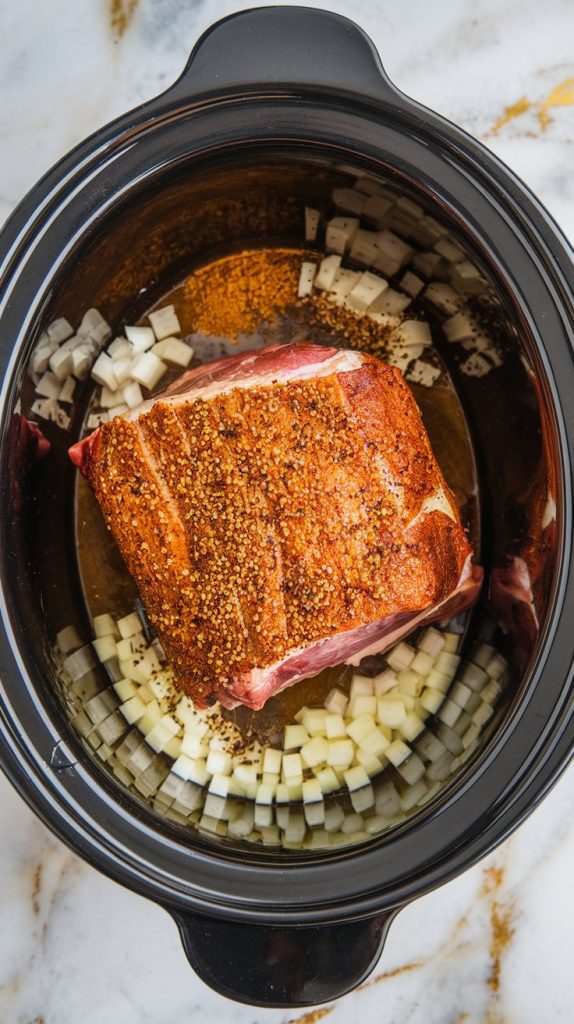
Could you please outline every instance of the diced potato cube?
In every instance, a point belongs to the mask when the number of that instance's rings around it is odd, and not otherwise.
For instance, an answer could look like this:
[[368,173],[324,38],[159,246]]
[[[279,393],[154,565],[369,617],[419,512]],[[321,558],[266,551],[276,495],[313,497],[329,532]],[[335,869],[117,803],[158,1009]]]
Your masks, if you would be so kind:
[[284,751],[289,751],[298,749],[304,745],[309,739],[309,734],[304,725],[299,724],[297,725],[286,725],[284,732],[284,736],[283,747]]
[[426,686],[435,690],[439,691],[444,694],[448,691],[452,683],[452,675],[432,669],[425,680]]
[[356,719],[364,715],[375,715],[377,707],[377,700],[375,696],[359,695],[351,699],[347,713],[351,718]]
[[280,774],[281,770],[282,754],[280,750],[269,747],[265,751],[263,757],[263,771],[266,773],[273,773]]
[[144,715],[146,711],[146,704],[141,700],[139,696],[133,696],[122,703],[120,709],[126,720],[131,724],[139,721]]
[[121,638],[129,638],[141,632],[142,626],[138,615],[134,612],[117,621],[117,625]]
[[347,734],[344,720],[342,714],[327,714],[325,721],[325,732],[328,739],[344,738]]
[[398,673],[405,669],[408,669],[414,659],[416,651],[405,642],[401,642],[389,651],[386,657],[389,667]]
[[307,708],[303,716],[303,724],[307,730],[310,736],[325,735],[325,721],[327,713],[325,709]]
[[98,637],[92,641],[92,645],[100,662],[105,662],[116,656],[116,641],[113,635]]
[[460,640],[460,635],[452,632],[445,632],[443,635],[445,643],[443,648],[444,652],[453,653],[457,652]]
[[93,618],[93,628],[96,637],[108,636],[111,635],[116,637],[116,638],[120,636],[119,630],[113,617],[108,614],[103,614]]
[[451,727],[456,723],[461,713],[461,708],[451,700],[447,698],[442,705],[437,715],[442,722]]
[[197,734],[186,730],[184,733],[181,746],[182,753],[194,759],[200,758],[207,759],[210,750],[208,742]]
[[418,650],[428,654],[434,659],[439,655],[442,650],[445,642],[443,634],[438,630],[433,627],[428,627],[418,643]]
[[336,791],[339,787],[339,783],[336,775],[332,768],[328,766],[323,768],[318,769],[315,774],[323,793],[328,794]]
[[357,765],[344,772],[344,779],[349,791],[357,790],[370,785],[370,781],[369,777],[362,766]]
[[385,725],[392,729],[398,728],[404,721],[406,717],[406,712],[405,705],[400,694],[389,693],[378,699],[377,704],[377,719],[380,724]]
[[312,768],[325,763],[329,752],[329,745],[327,740],[321,736],[316,736],[311,739],[301,748],[300,753],[301,759],[304,767]]
[[283,755],[282,764],[282,775],[285,782],[302,782],[302,772],[303,768],[301,758],[298,753],[288,753]]
[[419,701],[423,708],[431,714],[436,714],[444,700],[444,693],[441,692],[429,686],[424,689],[419,699]]
[[268,783],[262,783],[257,787],[256,803],[270,805],[272,804],[275,794],[275,785]]
[[382,761],[374,754],[359,748],[357,748],[353,765],[359,765],[364,768],[365,771],[370,778],[379,774],[382,769]]
[[424,681],[422,677],[416,672],[411,669],[406,669],[399,672],[398,677],[398,685],[400,690],[412,696],[417,697],[420,693],[422,689]]
[[375,718],[369,714],[364,714],[352,720],[347,726],[347,733],[351,738],[357,744],[376,727]]
[[413,741],[424,730],[424,724],[420,717],[414,712],[410,712],[406,717],[399,730],[402,736],[409,741]]
[[411,753],[410,748],[402,740],[397,739],[386,748],[385,755],[390,762],[397,768]]
[[230,775],[233,767],[231,757],[227,752],[211,748],[206,763],[207,771],[212,775],[220,774],[221,775]]
[[499,680],[503,677],[508,668],[508,663],[502,655],[496,654],[488,663],[486,670],[491,678]]
[[398,681],[397,674],[391,669],[386,669],[373,679],[375,696],[380,697],[398,685]]
[[418,650],[411,664],[410,668],[424,677],[431,671],[434,663],[434,658],[430,655],[423,651]]
[[160,341],[170,336],[181,332],[180,324],[173,303],[148,314],[148,319],[154,332],[156,339]]
[[348,704],[348,698],[342,691],[334,687],[329,693],[325,701],[325,708],[333,714],[344,715]]
[[349,739],[329,741],[329,749],[327,757],[327,764],[334,767],[345,768],[352,763],[355,751],[354,743]]
[[351,701],[358,696],[372,696],[374,691],[373,686],[373,680],[364,676],[354,674],[352,679],[349,697]]
[[389,741],[379,728],[375,728],[362,739],[359,743],[360,749],[369,754],[379,757],[383,754],[389,745]]

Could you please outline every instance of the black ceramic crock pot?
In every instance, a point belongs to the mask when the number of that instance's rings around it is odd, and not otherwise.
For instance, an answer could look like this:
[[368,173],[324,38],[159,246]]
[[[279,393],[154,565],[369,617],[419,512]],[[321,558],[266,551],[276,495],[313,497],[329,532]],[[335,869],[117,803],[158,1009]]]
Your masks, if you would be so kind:
[[[352,22],[320,10],[276,7],[243,12],[214,25],[199,41],[181,78],[164,94],[114,122],[78,147],[42,179],[16,210],[1,234],[0,357],[2,416],[0,443],[1,616],[0,635],[0,757],[5,772],[30,806],[61,839],[106,875],[166,908],[177,923],[189,961],[207,983],[230,998],[267,1006],[307,1005],[341,996],[364,979],[378,959],[392,918],[406,903],[456,875],[501,842],[531,811],[564,769],[574,742],[572,687],[574,584],[571,570],[574,369],[572,355],[574,275],[569,248],[551,218],[524,186],[492,154],[447,121],[404,96],[390,83],[368,38]],[[482,489],[482,559],[487,570],[503,567],[519,536],[532,547],[542,543],[528,514],[528,486],[518,502],[513,466],[528,476],[537,458],[557,511],[539,590],[535,632],[505,624],[516,667],[513,687],[473,756],[427,807],[389,832],[355,847],[303,853],[251,848],[183,831],[122,790],[78,740],[51,680],[50,643],[63,620],[84,614],[75,566],[71,466],[63,464],[40,477],[21,449],[15,425],[26,358],[45,319],[60,312],[78,319],[89,305],[99,306],[111,321],[137,315],[142,296],[177,280],[191,251],[196,262],[225,245],[229,204],[245,191],[269,197],[293,187],[304,200],[315,195],[326,166],[382,175],[449,223],[490,275],[515,326],[519,356],[497,390],[464,395],[476,442]]]

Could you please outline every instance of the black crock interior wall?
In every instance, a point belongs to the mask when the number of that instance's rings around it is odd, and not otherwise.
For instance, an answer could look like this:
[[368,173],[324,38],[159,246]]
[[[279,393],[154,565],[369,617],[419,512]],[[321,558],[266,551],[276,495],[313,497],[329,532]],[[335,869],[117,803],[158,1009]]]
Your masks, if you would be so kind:
[[[87,307],[96,305],[117,328],[138,316],[196,265],[246,244],[301,244],[303,206],[310,205],[328,209],[332,187],[349,181],[346,175],[316,159],[304,162],[293,153],[278,154],[272,159],[253,148],[246,159],[231,153],[179,168],[145,188],[135,188],[128,197],[118,201],[79,251],[73,251],[62,268],[38,328],[60,314],[77,324]],[[13,575],[12,593],[19,598],[11,613],[28,639],[29,658],[38,659],[38,672],[47,680],[54,676],[48,647],[59,628],[75,621],[85,636],[89,633],[75,566],[72,515],[73,468],[63,460],[55,473],[39,464],[23,505],[13,514],[8,571]],[[485,408],[484,388],[459,379],[464,403],[473,424],[477,454],[485,483],[483,558],[488,565],[504,557],[517,530],[512,514],[515,496],[525,491],[535,469],[543,458],[538,400],[516,352]],[[62,711],[52,686],[47,685],[41,699],[50,706],[52,714],[62,719]],[[3,485],[3,499],[13,501],[14,495]],[[479,632],[483,618],[475,615],[475,630]],[[62,721],[62,732],[70,732]]]

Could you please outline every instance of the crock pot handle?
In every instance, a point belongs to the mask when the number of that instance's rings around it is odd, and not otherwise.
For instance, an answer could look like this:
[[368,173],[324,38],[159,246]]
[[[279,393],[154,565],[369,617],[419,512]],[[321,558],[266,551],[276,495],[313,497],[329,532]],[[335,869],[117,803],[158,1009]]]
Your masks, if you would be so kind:
[[258,1006],[293,1008],[330,1001],[351,991],[367,977],[379,958],[388,930],[396,911],[367,920],[310,927],[277,927],[225,921],[192,914],[174,913],[186,954],[193,968],[205,983],[221,994],[233,1000]]
[[315,87],[322,90],[350,91],[380,101],[401,96],[384,73],[378,53],[368,36],[353,22],[337,14],[319,9],[280,6],[258,8],[231,15],[212,26],[198,41],[182,75],[167,94],[179,102],[188,102],[208,93],[226,93],[262,87]]

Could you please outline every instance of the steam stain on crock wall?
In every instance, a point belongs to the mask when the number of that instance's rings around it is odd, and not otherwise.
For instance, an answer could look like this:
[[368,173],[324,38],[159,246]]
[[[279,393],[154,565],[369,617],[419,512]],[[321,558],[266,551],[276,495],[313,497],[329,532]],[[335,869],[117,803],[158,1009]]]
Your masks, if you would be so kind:
[[128,29],[139,4],[139,0],[108,0],[109,14],[109,22],[114,41],[120,41],[127,29]]
[[534,114],[538,123],[538,132],[529,131],[525,134],[536,137],[538,133],[545,132],[554,119],[549,111],[561,107],[574,105],[574,77],[568,77],[555,86],[543,100],[532,101],[525,96],[521,97],[514,103],[506,107],[487,136],[497,136],[502,129],[515,120],[530,112]]

